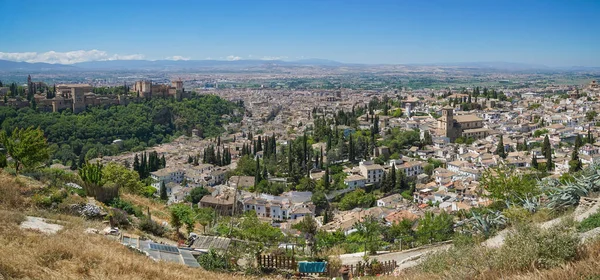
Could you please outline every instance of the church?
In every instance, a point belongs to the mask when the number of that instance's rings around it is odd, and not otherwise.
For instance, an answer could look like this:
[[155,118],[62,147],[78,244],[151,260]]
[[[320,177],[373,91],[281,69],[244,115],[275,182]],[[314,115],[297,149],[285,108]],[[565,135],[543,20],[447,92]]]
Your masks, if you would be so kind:
[[442,109],[442,115],[438,121],[438,135],[449,138],[452,143],[459,137],[467,138],[480,139],[487,137],[489,134],[489,130],[483,127],[483,119],[475,115],[454,115],[454,108],[447,106]]

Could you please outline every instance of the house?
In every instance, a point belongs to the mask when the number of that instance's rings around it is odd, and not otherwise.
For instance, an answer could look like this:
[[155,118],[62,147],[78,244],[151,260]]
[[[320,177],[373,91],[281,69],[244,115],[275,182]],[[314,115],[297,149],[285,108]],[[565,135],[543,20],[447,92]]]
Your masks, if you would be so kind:
[[377,205],[378,207],[395,208],[398,206],[402,205],[404,201],[403,197],[399,194],[394,194],[389,196],[388,196],[377,200]]
[[359,164],[359,166],[360,172],[362,176],[366,178],[366,183],[369,184],[377,183],[381,182],[383,176],[384,170],[379,164],[374,164],[370,162],[364,161]]
[[185,171],[180,169],[172,168],[164,168],[150,173],[153,180],[152,186],[159,190],[161,183],[165,183],[166,184],[172,182],[179,184],[183,181]]
[[231,188],[236,189],[247,189],[255,185],[255,177],[253,176],[231,176],[228,181],[228,184]]
[[350,175],[344,179],[344,183],[348,186],[348,188],[353,190],[357,188],[364,188],[366,183],[366,178],[362,176],[358,175]]
[[408,161],[399,166],[397,166],[398,170],[405,172],[406,176],[409,177],[417,176],[423,173],[424,172],[424,168],[425,163],[420,161]]
[[210,195],[206,195],[202,198],[198,204],[198,208],[211,208],[221,215],[229,215],[229,216],[233,215],[234,207],[235,200],[234,195],[228,194],[219,194],[221,195],[214,196]]

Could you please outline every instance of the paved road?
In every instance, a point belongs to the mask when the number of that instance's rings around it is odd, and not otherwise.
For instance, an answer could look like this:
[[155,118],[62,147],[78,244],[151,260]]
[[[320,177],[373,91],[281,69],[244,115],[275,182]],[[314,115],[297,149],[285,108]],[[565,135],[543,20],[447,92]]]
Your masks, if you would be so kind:
[[[391,260],[395,260],[399,263],[409,258],[433,251],[449,248],[450,244],[443,244],[440,245],[429,247],[412,249],[399,252],[387,253],[382,253],[378,255],[369,257],[374,258],[382,262]],[[358,262],[363,261],[364,252],[359,253],[341,255],[340,257],[342,264],[347,265],[357,264]]]

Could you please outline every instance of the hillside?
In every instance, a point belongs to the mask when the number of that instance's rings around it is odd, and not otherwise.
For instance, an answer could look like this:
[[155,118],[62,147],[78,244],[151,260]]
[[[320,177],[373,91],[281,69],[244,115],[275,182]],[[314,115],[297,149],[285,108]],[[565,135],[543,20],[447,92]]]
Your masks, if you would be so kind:
[[[100,234],[85,234],[87,228],[102,229],[105,225],[99,221],[91,221],[78,217],[63,214],[50,210],[40,210],[33,206],[32,195],[46,187],[40,182],[21,176],[17,179],[1,170],[0,175],[0,245],[0,255],[9,257],[0,257],[0,279],[215,279],[219,278],[236,279],[234,275],[224,275],[191,268],[181,265],[153,261],[144,255],[135,252],[118,243]],[[65,227],[55,235],[43,234],[37,231],[20,229],[19,224],[24,221],[26,215],[49,218]]]

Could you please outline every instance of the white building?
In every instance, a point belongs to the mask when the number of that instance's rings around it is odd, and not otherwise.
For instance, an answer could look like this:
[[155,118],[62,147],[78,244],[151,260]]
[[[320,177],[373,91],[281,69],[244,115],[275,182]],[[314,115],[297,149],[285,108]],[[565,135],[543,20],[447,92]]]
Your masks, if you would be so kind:
[[366,182],[367,184],[371,184],[381,182],[383,176],[384,170],[379,164],[374,164],[370,162],[364,161],[359,164],[360,174],[361,172],[362,176],[366,178]]
[[365,177],[358,175],[350,175],[344,179],[344,183],[348,186],[348,188],[353,190],[357,188],[364,188],[366,183],[366,181]]
[[172,182],[179,184],[182,182],[186,171],[180,169],[170,168],[164,168],[151,173],[151,177],[155,182],[151,185],[157,189],[161,188],[160,187],[162,181],[166,184]]

